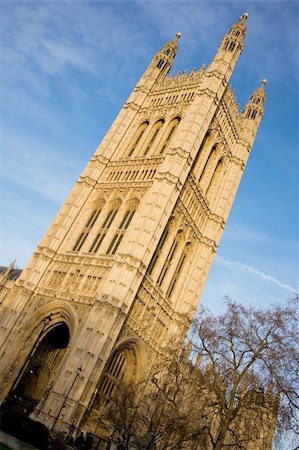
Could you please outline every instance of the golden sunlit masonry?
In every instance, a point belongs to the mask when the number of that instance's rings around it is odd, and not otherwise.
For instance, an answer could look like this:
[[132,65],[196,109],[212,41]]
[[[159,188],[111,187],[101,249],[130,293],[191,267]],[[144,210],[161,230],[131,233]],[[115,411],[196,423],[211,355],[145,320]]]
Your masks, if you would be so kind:
[[213,260],[253,144],[263,112],[265,79],[251,96],[243,111],[239,110],[228,82],[243,48],[247,14],[243,14],[224,37],[212,62],[208,67],[167,77],[178,48],[179,33],[155,55],[88,164],[24,270],[15,281],[8,282],[10,270],[2,274],[1,337],[1,402],[20,398],[33,418],[41,421],[49,427],[68,433],[71,426],[93,432],[93,423],[88,416],[102,398],[110,398],[120,379],[137,379],[150,370],[154,357],[174,334],[186,335]]

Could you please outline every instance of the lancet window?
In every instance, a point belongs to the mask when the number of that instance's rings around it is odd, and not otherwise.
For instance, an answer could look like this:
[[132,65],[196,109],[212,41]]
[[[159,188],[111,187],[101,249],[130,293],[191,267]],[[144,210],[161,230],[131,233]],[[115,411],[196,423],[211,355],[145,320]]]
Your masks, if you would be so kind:
[[159,153],[162,154],[163,154],[166,149],[169,145],[172,138],[179,124],[181,119],[178,117],[174,119],[169,123],[169,124],[165,134],[162,139],[162,141],[160,145]]
[[230,51],[232,52],[234,49],[236,45],[236,43],[232,41],[228,41],[227,43],[226,41],[225,48],[224,46],[225,50]]
[[217,145],[214,145],[212,148],[208,158],[202,171],[199,180],[199,182],[204,192],[206,191],[206,188],[208,184],[208,181],[207,181],[212,174],[212,170],[215,164],[215,162],[217,158]]
[[210,134],[208,130],[197,152],[197,154],[193,164],[193,173],[196,178],[200,177],[198,175],[200,169],[202,154],[210,137]]
[[97,252],[107,233],[111,225],[114,220],[119,208],[120,204],[118,201],[112,204],[108,213],[90,248],[89,252],[95,253]]
[[170,227],[173,220],[173,216],[171,216],[169,221],[162,234],[156,249],[153,255],[148,268],[148,274],[151,275],[158,259],[161,253],[162,249],[163,246],[168,236]]
[[182,230],[178,230],[175,240],[173,242],[169,251],[165,262],[158,278],[157,283],[158,286],[161,286],[163,282],[167,272],[172,263],[174,257],[178,248],[179,242],[182,235]]
[[120,223],[119,227],[112,240],[108,248],[107,253],[107,254],[114,255],[116,252],[130,223],[134,215],[137,208],[137,202],[133,202],[128,208],[124,215],[123,219]]
[[164,123],[164,120],[158,120],[153,126],[149,135],[149,137],[145,146],[145,151],[144,149],[143,155],[146,155],[149,151],[153,145],[158,135],[160,130],[162,127]]
[[167,294],[166,295],[170,298],[176,285],[180,274],[184,264],[186,260],[188,250],[190,246],[190,242],[187,242],[183,251],[180,257],[178,262],[173,276],[169,286],[167,290]]
[[251,118],[254,119],[256,117],[257,113],[257,111],[256,110],[248,109],[247,116],[247,118]]
[[221,178],[221,177],[223,170],[223,166],[224,166],[222,158],[220,158],[217,164],[207,189],[206,197],[209,201],[211,198],[211,196],[217,187],[217,183],[219,185]]
[[131,157],[134,152],[140,141],[145,131],[149,124],[149,123],[150,122],[146,121],[141,124],[140,124],[135,133],[131,142],[131,144],[129,148],[128,156]]
[[102,210],[104,203],[104,201],[98,203],[97,207],[93,210],[86,223],[84,228],[78,238],[73,248],[73,251],[80,251],[88,236],[90,232],[97,220]]

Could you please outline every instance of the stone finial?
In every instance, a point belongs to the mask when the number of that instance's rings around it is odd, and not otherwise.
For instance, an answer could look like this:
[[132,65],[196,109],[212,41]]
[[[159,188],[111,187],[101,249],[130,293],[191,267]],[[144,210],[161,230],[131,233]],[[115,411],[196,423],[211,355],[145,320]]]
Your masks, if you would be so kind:
[[261,82],[261,85],[264,86],[267,84],[267,80],[265,79],[264,78]]

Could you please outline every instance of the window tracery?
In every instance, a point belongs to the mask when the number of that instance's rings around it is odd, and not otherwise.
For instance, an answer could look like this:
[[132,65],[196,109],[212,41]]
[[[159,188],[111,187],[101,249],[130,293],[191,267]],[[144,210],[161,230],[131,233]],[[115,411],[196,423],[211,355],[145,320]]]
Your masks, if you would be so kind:
[[249,108],[247,112],[247,118],[250,118],[255,119],[257,114],[257,110]]
[[132,202],[125,213],[117,231],[112,239],[107,251],[107,254],[111,255],[115,254],[123,238],[125,233],[128,228],[135,213],[138,205],[137,202]]
[[171,246],[159,276],[157,280],[157,284],[160,288],[162,286],[164,279],[168,270],[172,263],[174,257],[178,248],[179,244],[182,234],[182,230],[178,230],[177,234]]
[[164,124],[164,120],[162,119],[161,119],[154,124],[151,130],[149,137],[145,146],[145,151],[144,149],[143,155],[147,155],[149,151],[153,145],[158,135],[160,130]]
[[207,159],[203,169],[199,178],[199,183],[203,191],[205,191],[210,179],[212,170],[214,166],[217,156],[217,144],[214,144]]
[[114,393],[117,387],[121,381],[124,377],[127,365],[127,360],[125,351],[120,350],[115,353],[108,366],[104,373],[104,374],[99,390],[106,400],[106,404]]
[[225,50],[230,51],[232,52],[235,48],[236,47],[236,43],[232,41],[228,41],[227,43],[226,41],[225,48],[224,46]]
[[219,183],[223,169],[224,165],[223,162],[223,158],[220,158],[218,161],[214,171],[207,189],[206,195],[206,199],[211,200],[212,193],[216,190],[215,189]]
[[97,253],[97,252],[105,237],[111,225],[114,220],[120,206],[120,203],[121,202],[117,201],[112,204],[106,217],[91,246],[89,250],[89,252],[93,253]]
[[171,297],[172,294],[179,278],[179,276],[186,260],[187,255],[190,247],[191,242],[187,242],[181,254],[175,270],[174,274],[167,290],[166,296]]
[[162,138],[159,151],[160,155],[161,153],[162,155],[169,145],[178,126],[180,122],[180,117],[178,117],[176,118],[171,120],[167,128],[166,132]]
[[163,246],[166,241],[169,234],[169,231],[173,222],[173,216],[171,216],[167,226],[164,229],[156,249],[153,255],[148,268],[148,274],[151,275],[158,259],[161,253],[162,249]]
[[140,124],[135,133],[131,142],[131,146],[130,144],[129,149],[128,155],[129,157],[132,156],[142,137],[145,131],[149,124],[149,122],[148,121],[144,121],[144,122]]
[[104,201],[100,201],[97,206],[92,212],[89,217],[85,225],[76,242],[73,248],[73,251],[80,251],[84,244],[89,234],[96,222],[102,210],[104,205]]

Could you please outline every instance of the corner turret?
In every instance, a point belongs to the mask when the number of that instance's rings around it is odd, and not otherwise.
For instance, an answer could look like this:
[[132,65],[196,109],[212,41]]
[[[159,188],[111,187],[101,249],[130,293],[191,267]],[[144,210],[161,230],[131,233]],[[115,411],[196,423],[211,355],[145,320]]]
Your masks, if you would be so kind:
[[248,17],[248,13],[244,13],[235,24],[233,24],[230,30],[224,37],[220,44],[217,52],[212,62],[208,68],[208,72],[217,71],[218,74],[223,76],[227,83],[234,69],[236,63],[239,57],[242,52],[244,44],[244,39],[246,35],[246,27],[245,23]]
[[178,41],[181,37],[181,33],[178,32],[173,40],[165,43],[161,51],[156,53],[151,62],[149,67],[156,68],[160,69],[160,73],[159,77],[165,77],[171,68],[178,49]]
[[249,100],[245,106],[242,113],[244,134],[245,139],[250,143],[253,143],[258,127],[264,112],[264,104],[266,99],[265,88],[267,82],[265,79],[261,81],[260,87],[254,91]]
[[[140,106],[156,82],[163,81],[171,68],[176,54],[178,49],[177,43],[181,36],[181,33],[178,32],[175,38],[171,41],[166,42],[161,50],[155,54],[150,63],[141,77],[127,101],[127,103],[133,103]],[[144,94],[140,96],[140,90]],[[136,92],[138,99],[136,98]]]

